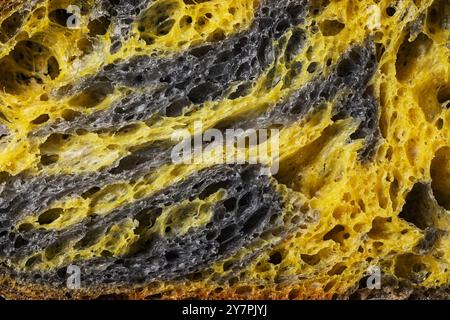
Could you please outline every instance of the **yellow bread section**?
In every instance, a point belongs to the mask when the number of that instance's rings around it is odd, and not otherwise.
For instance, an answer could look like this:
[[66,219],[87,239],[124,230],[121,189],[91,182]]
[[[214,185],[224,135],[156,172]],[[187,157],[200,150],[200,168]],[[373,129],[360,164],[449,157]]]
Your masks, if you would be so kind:
[[[225,37],[249,27],[258,2],[251,0],[218,0],[188,4],[180,0],[159,0],[152,3],[147,9],[143,19],[135,25],[133,35],[122,46],[121,50],[113,55],[109,51],[110,39],[113,26],[108,29],[109,24],[100,19],[103,25],[94,27],[81,15],[79,28],[70,29],[51,14],[60,9],[67,9],[71,4],[79,7],[82,12],[93,8],[95,1],[46,0],[28,14],[19,33],[3,45],[0,51],[0,71],[3,75],[0,84],[4,91],[0,98],[0,116],[2,124],[6,125],[15,134],[8,143],[0,145],[0,171],[15,175],[24,171],[36,172],[39,168],[40,155],[39,146],[45,142],[41,139],[30,139],[29,134],[48,123],[60,119],[70,119],[78,115],[87,115],[106,108],[129,92],[129,89],[117,89],[106,97],[88,96],[70,97],[61,101],[51,95],[73,79],[96,74],[100,67],[137,54],[169,55],[210,40],[220,33]],[[177,23],[167,34],[155,34],[155,44],[149,45],[145,43],[141,23],[150,28],[155,15],[165,8],[170,8]],[[78,150],[74,146],[70,152],[77,152],[79,156],[96,158],[101,162],[94,165],[90,170],[96,170],[103,165],[109,165],[121,155],[119,150],[116,157],[106,149],[96,151]],[[28,76],[40,78],[39,83],[33,80],[25,86],[13,79],[16,72],[22,72]],[[192,26],[179,26],[186,17],[192,18]],[[73,166],[75,173],[78,165],[62,161],[61,167]],[[93,136],[91,141],[86,137],[77,143],[94,142],[97,137]],[[96,35],[95,30],[106,28],[105,32]],[[14,14],[4,19],[8,21]],[[93,164],[88,161],[84,166]],[[82,165],[78,171],[84,171]]]
[[[91,108],[78,106],[71,97],[58,102],[52,95],[52,89],[61,87],[76,73],[78,77],[96,73],[100,65],[131,56],[142,50],[165,55],[248,28],[258,3],[253,1],[210,1],[191,5],[176,1],[155,1],[153,6],[166,5],[177,26],[166,33],[153,28],[152,6],[142,26],[136,23],[136,34],[118,53],[110,55],[104,48],[110,40],[108,34],[99,36],[95,52],[84,53],[73,45],[87,33],[88,29],[69,31],[33,13],[21,32],[0,49],[0,68],[12,68],[8,55],[18,42],[31,38],[49,49],[45,54],[55,56],[62,71],[53,79],[49,76],[44,83],[0,93],[0,120],[13,134],[0,142],[0,171],[14,176],[24,172],[31,175],[93,172],[112,165],[132,150],[149,142],[168,140],[177,128],[193,131],[195,121],[203,120],[204,130],[228,120],[254,116],[297,90],[320,73],[327,75],[340,56],[353,45],[373,37],[381,60],[371,85],[380,106],[380,123],[381,141],[373,161],[361,163],[357,156],[365,141],[351,141],[350,136],[359,125],[350,119],[334,122],[332,116],[333,102],[280,132],[280,171],[274,178],[274,184],[288,206],[286,211],[315,211],[318,220],[293,234],[232,278],[231,289],[238,296],[255,294],[259,290],[286,291],[286,298],[315,297],[330,298],[344,295],[376,265],[385,273],[427,287],[447,286],[450,282],[450,236],[446,233],[426,253],[418,253],[417,247],[426,232],[399,217],[408,194],[416,183],[429,183],[439,204],[450,215],[450,114],[449,107],[450,75],[449,30],[442,27],[443,15],[450,10],[449,4],[443,0],[401,1],[314,1],[322,4],[321,11],[306,18],[307,36],[306,45],[296,58],[306,66],[289,88],[281,81],[270,89],[266,87],[267,72],[261,75],[248,95],[237,99],[208,102],[200,109],[176,118],[162,118],[155,124],[139,123],[122,132],[82,133],[69,136],[32,137],[29,133],[46,124],[35,120],[44,115],[51,121],[69,116],[74,112],[86,114],[105,109],[128,92],[118,90]],[[107,215],[115,208],[152,194],[210,165],[203,163],[186,166],[168,165],[132,184],[124,183],[109,185],[83,197],[62,199],[18,224],[17,228],[43,228],[47,230],[63,230],[95,214]],[[84,250],[73,249],[74,244],[67,244],[68,254],[41,254],[38,262],[33,259],[16,263],[38,269],[55,268],[74,259],[90,259],[105,254],[124,255],[135,240],[136,221],[123,221]],[[186,283],[191,293],[207,287],[213,292],[221,289],[213,280],[228,272],[226,260],[214,265],[195,281]],[[175,219],[172,229],[182,234],[188,227],[199,228],[210,218],[208,210],[181,220]],[[179,283],[160,283],[147,294],[170,294],[178,290]],[[283,60],[277,60],[274,65],[278,77],[282,80],[288,71]],[[166,230],[171,208],[156,223],[158,230]],[[406,31],[418,19],[424,19],[424,28],[415,33]],[[207,12],[213,15],[200,32],[195,25]],[[314,74],[308,73],[307,66],[314,61],[319,64]],[[281,239],[274,236],[260,241],[272,245]],[[71,56],[81,57],[78,70],[70,60]],[[231,259],[238,259],[253,248],[245,248]],[[185,16],[192,17],[193,27],[184,26]],[[203,205],[194,200],[188,204],[198,209]],[[50,4],[44,2],[41,10],[50,11]],[[111,236],[121,240],[111,246]],[[208,198],[208,205],[219,200]],[[449,231],[448,224],[439,227]]]

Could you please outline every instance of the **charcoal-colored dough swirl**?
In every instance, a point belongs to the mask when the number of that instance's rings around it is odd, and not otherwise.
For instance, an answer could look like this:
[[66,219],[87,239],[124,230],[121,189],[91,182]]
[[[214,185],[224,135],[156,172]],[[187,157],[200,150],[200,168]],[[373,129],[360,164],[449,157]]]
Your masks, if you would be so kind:
[[[162,279],[167,280],[193,273],[203,269],[217,260],[221,260],[242,248],[250,244],[264,232],[274,230],[282,225],[281,213],[283,204],[280,197],[271,185],[269,177],[261,174],[261,165],[230,166],[222,165],[203,170],[179,183],[146,198],[116,209],[105,217],[96,216],[68,229],[59,231],[50,231],[34,230],[3,236],[0,241],[2,259],[11,259],[22,256],[28,256],[43,250],[64,250],[64,245],[71,241],[78,242],[78,248],[102,236],[112,224],[131,218],[139,221],[140,239],[134,243],[131,252],[122,257],[111,257],[95,258],[89,261],[72,261],[83,269],[83,281],[87,284],[100,284],[109,281],[130,283]],[[204,226],[190,231],[184,235],[164,238],[157,234],[148,233],[148,229],[161,213],[163,208],[187,199],[203,199],[222,189],[227,191],[226,197],[214,205],[212,220]],[[54,270],[43,274],[44,281],[58,281],[57,271]],[[21,242],[21,246],[15,246],[19,237]],[[11,237],[15,237],[17,241],[11,241]]]

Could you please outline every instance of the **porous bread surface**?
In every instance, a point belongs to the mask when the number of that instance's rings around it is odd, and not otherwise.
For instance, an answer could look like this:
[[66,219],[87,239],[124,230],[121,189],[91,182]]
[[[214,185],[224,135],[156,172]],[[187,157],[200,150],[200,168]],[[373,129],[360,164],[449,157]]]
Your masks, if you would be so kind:
[[[302,0],[33,0],[29,1],[0,1],[0,258],[0,294],[8,298],[120,298],[141,299],[214,298],[319,299],[342,298],[449,298],[450,252],[450,110],[450,5],[447,0],[398,1]],[[182,128],[194,133],[196,121],[202,121],[203,128],[280,129],[279,172],[267,177],[260,171],[273,164],[216,164],[204,150],[204,161],[191,164],[173,164],[171,134]],[[82,288],[75,290],[66,288],[66,269],[70,264],[81,267]],[[382,290],[366,290],[366,280],[375,266],[382,270]],[[80,27],[68,28],[70,4],[80,8]]]

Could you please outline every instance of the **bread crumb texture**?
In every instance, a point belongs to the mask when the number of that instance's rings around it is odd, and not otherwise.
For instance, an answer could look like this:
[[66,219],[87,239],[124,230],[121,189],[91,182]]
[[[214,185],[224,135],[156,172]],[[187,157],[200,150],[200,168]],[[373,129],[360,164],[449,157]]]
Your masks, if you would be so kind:
[[[0,295],[10,298],[249,299],[434,298],[449,298],[450,254],[450,2],[446,0],[48,0],[4,1],[0,1]],[[172,135],[182,128],[192,133],[200,121],[203,131],[214,128],[276,129],[280,132],[260,144],[279,139],[279,172],[268,177],[259,173],[274,160],[275,150],[268,147],[272,160],[265,164],[215,164],[205,149],[202,161],[178,164],[171,161]],[[71,290],[66,287],[68,265],[81,267],[81,289]],[[381,290],[366,290],[366,280],[375,266],[381,269]]]

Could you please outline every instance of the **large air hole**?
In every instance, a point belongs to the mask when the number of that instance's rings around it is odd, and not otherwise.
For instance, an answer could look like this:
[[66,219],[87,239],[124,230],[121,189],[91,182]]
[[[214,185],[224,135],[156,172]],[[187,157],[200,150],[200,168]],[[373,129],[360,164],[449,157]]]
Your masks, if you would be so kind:
[[236,200],[235,198],[231,198],[227,200],[223,203],[223,204],[227,212],[233,212],[236,208]]
[[120,161],[118,166],[110,170],[109,172],[114,175],[122,173],[126,171],[132,170],[146,161],[146,158],[143,157],[138,154],[131,154]]
[[277,251],[270,255],[268,262],[271,264],[275,265],[279,265],[282,262],[283,258],[282,254],[281,253]]
[[293,60],[300,52],[300,51],[303,46],[306,39],[305,31],[301,30],[294,30],[286,46],[285,57],[287,62],[289,62]]
[[338,65],[337,68],[337,72],[338,76],[343,77],[347,77],[353,74],[358,68],[358,67],[351,59],[347,58],[346,58],[342,60],[341,60]]
[[450,147],[443,147],[437,151],[433,160],[431,164],[431,173],[432,181],[431,185],[433,193],[436,199],[440,206],[444,207],[445,209],[450,210]]
[[253,199],[253,194],[250,192],[249,192],[245,194],[239,199],[238,205],[241,210],[242,210],[248,207],[251,203]]
[[16,35],[22,25],[24,17],[30,12],[26,11],[23,11],[25,12],[16,12],[14,13],[3,21],[0,28],[0,42],[4,43],[6,42]]
[[220,231],[220,233],[217,239],[218,242],[220,243],[224,243],[228,241],[236,235],[237,231],[237,226],[235,225],[229,225]]
[[73,106],[88,108],[92,108],[97,106],[106,99],[106,97],[114,91],[114,86],[110,83],[97,83],[88,88],[78,95],[72,98],[69,102],[70,105]]
[[140,33],[140,37],[148,44],[152,44],[154,40],[152,39],[159,37],[164,36],[170,33],[176,22],[175,17],[179,9],[179,5],[178,1],[172,0],[164,0],[155,3],[144,13],[138,25],[138,29]]
[[347,237],[345,231],[345,227],[342,225],[338,225],[336,226],[326,234],[324,235],[323,239],[324,241],[331,240],[332,240],[337,243],[342,244]]
[[146,145],[142,145],[134,147],[130,149],[131,153],[120,161],[118,166],[108,171],[112,174],[119,174],[133,169],[154,158],[155,147],[154,143],[149,145],[147,143]]
[[390,6],[386,8],[386,14],[390,17],[394,16],[396,12],[396,8],[391,6]]
[[84,192],[80,195],[85,199],[87,199],[92,197],[98,193],[102,189],[99,187],[95,186]]
[[372,227],[371,229],[368,233],[369,238],[376,240],[384,239],[388,239],[391,233],[390,229],[390,225],[392,221],[392,218],[376,217],[372,222]]
[[179,24],[181,29],[186,28],[192,25],[193,20],[191,16],[183,16],[180,20]]
[[309,13],[314,16],[319,15],[319,13],[323,11],[330,3],[330,1],[328,0],[310,0],[309,2],[308,0],[308,5]]
[[277,39],[283,35],[290,26],[290,23],[288,19],[279,21],[275,27],[274,32],[274,37]]
[[250,92],[252,83],[251,82],[247,82],[242,84],[240,84],[233,92],[232,91],[228,97],[230,100],[234,100],[245,96],[249,94]]
[[22,236],[18,236],[15,241],[14,244],[14,248],[17,249],[21,248],[25,246],[29,243],[28,240],[24,239]]
[[83,53],[83,55],[86,55],[92,53],[94,50],[93,42],[88,38],[87,37],[83,37],[77,41],[77,46]]
[[41,155],[40,163],[44,166],[49,166],[54,164],[58,162],[59,160],[59,156],[57,155]]
[[215,84],[210,82],[206,82],[201,84],[196,87],[195,87],[189,92],[188,97],[193,103],[198,104],[202,103],[206,101],[215,99],[219,94],[220,96],[220,88]]
[[34,256],[29,258],[26,262],[25,265],[27,268],[31,268],[33,267],[41,262],[42,262],[42,258],[41,254],[38,254]]
[[450,106],[450,87],[449,85],[441,87],[438,91],[437,96],[437,98],[438,102],[444,107],[449,108]]
[[78,250],[87,248],[93,245],[98,242],[98,241],[104,234],[104,229],[100,228],[95,229],[91,230],[85,234],[83,238],[78,241],[75,245],[74,248]]
[[55,242],[47,247],[45,250],[45,255],[48,260],[51,260],[57,256],[63,253],[69,243],[67,240],[60,239]]
[[64,27],[68,27],[70,21],[69,20],[72,16],[73,14],[64,9],[57,9],[49,13],[49,18],[52,22]]
[[107,16],[103,16],[89,22],[88,27],[89,31],[89,35],[92,36],[105,35],[107,32],[109,28],[111,22],[109,18]]
[[347,269],[347,266],[343,263],[337,263],[339,264],[334,265],[331,270],[327,273],[329,276],[340,275]]
[[156,35],[159,36],[167,35],[172,29],[175,23],[175,20],[173,19],[168,19],[170,20],[166,20],[158,25],[156,31]]
[[223,190],[227,190],[229,187],[230,182],[228,181],[220,181],[209,185],[202,191],[198,197],[199,199],[203,200],[216,193],[220,190],[223,189]]
[[19,232],[21,232],[25,233],[30,231],[34,229],[34,228],[33,224],[29,223],[25,223],[21,224],[18,228]]
[[171,250],[171,251],[166,252],[165,256],[166,260],[170,263],[174,263],[175,262],[179,259],[180,259],[180,254],[179,252],[175,250]]
[[319,26],[321,31],[324,36],[334,36],[338,34],[345,28],[345,24],[342,23],[337,20],[324,20]]
[[0,78],[0,88],[8,93],[18,94],[23,92],[25,89],[30,88],[34,85],[38,85],[42,86],[46,81],[56,79],[60,72],[59,64],[56,58],[52,55],[47,47],[33,40],[24,40],[17,43],[15,47],[9,55],[0,60],[0,73],[3,75]]
[[375,43],[376,51],[376,56],[377,62],[380,62],[383,56],[386,51],[386,50],[385,46],[381,43]]
[[189,54],[199,59],[203,58],[209,52],[213,49],[211,45],[203,45],[205,46],[201,46],[191,49],[189,52]]
[[398,80],[403,81],[410,79],[412,75],[416,72],[417,68],[421,68],[420,63],[421,58],[429,51],[433,43],[424,33],[420,33],[414,41],[409,42],[409,38],[410,37],[406,36],[404,41],[402,45],[401,45],[397,54],[396,67],[396,75]]
[[183,110],[191,103],[186,99],[180,99],[173,102],[166,108],[165,115],[168,117],[177,117],[182,115],[183,114]]
[[36,125],[40,125],[45,123],[49,121],[50,118],[48,114],[45,114],[41,115],[32,121],[32,124]]
[[153,226],[156,220],[161,214],[163,210],[161,209],[163,208],[148,209],[148,208],[141,211],[137,214],[135,218],[139,223],[138,227],[135,230],[135,234],[143,234],[149,229]]
[[8,128],[0,122],[0,140],[4,138],[5,137],[9,136],[10,133],[9,132]]
[[47,71],[46,75],[51,76],[49,77],[53,80],[56,79],[59,75],[60,71],[60,67],[58,62],[56,58],[52,56],[47,60]]
[[69,122],[74,120],[80,116],[81,116],[81,114],[80,112],[69,109],[65,109],[64,111],[63,109],[61,116],[65,121],[69,121]]
[[183,2],[187,5],[195,5],[201,3],[209,2],[212,0],[183,0]]
[[300,255],[301,259],[302,260],[306,263],[311,266],[314,266],[318,264],[323,260],[324,260],[328,257],[330,253],[330,249],[329,248],[326,248],[322,249],[318,252],[314,254],[302,254]]
[[395,263],[395,267],[394,271],[396,276],[402,279],[406,279],[415,283],[421,283],[429,277],[430,273],[426,264],[421,261],[421,256],[407,253],[409,254],[404,254],[397,257]]
[[70,138],[70,136],[66,135],[57,134],[53,134],[48,137],[46,141],[40,145],[41,164],[45,166],[51,165],[57,162],[59,158],[58,154],[62,147]]
[[446,23],[448,24],[448,10],[448,4],[446,4],[446,0],[435,0],[432,4],[428,9],[427,16],[427,25],[430,32],[432,34],[436,33],[439,29],[445,28]]
[[54,222],[55,221],[62,215],[63,211],[63,210],[59,208],[54,208],[56,209],[51,209],[39,215],[38,219],[38,223],[41,225],[48,225]]
[[[430,185],[422,183],[416,183],[406,197],[406,201],[401,212],[400,211],[399,217],[405,220],[420,229],[424,230],[428,228],[447,228],[448,217],[444,210],[438,203],[436,200]],[[448,180],[443,184],[448,185]],[[448,189],[446,189],[446,193],[448,194]]]
[[415,185],[414,185],[413,189],[407,195],[405,204],[402,210],[399,215],[399,217],[413,224],[419,228],[423,230],[430,226],[430,222],[425,215],[425,213],[421,210],[428,201],[429,196],[428,193],[428,187],[424,184],[420,183]]
[[207,41],[212,42],[216,42],[224,40],[226,37],[225,33],[222,29],[218,28],[210,34],[207,39]]
[[270,208],[266,207],[264,207],[252,214],[252,215],[244,224],[242,229],[245,235],[246,234],[250,234],[254,232],[263,222],[267,217],[269,212],[270,212]]

